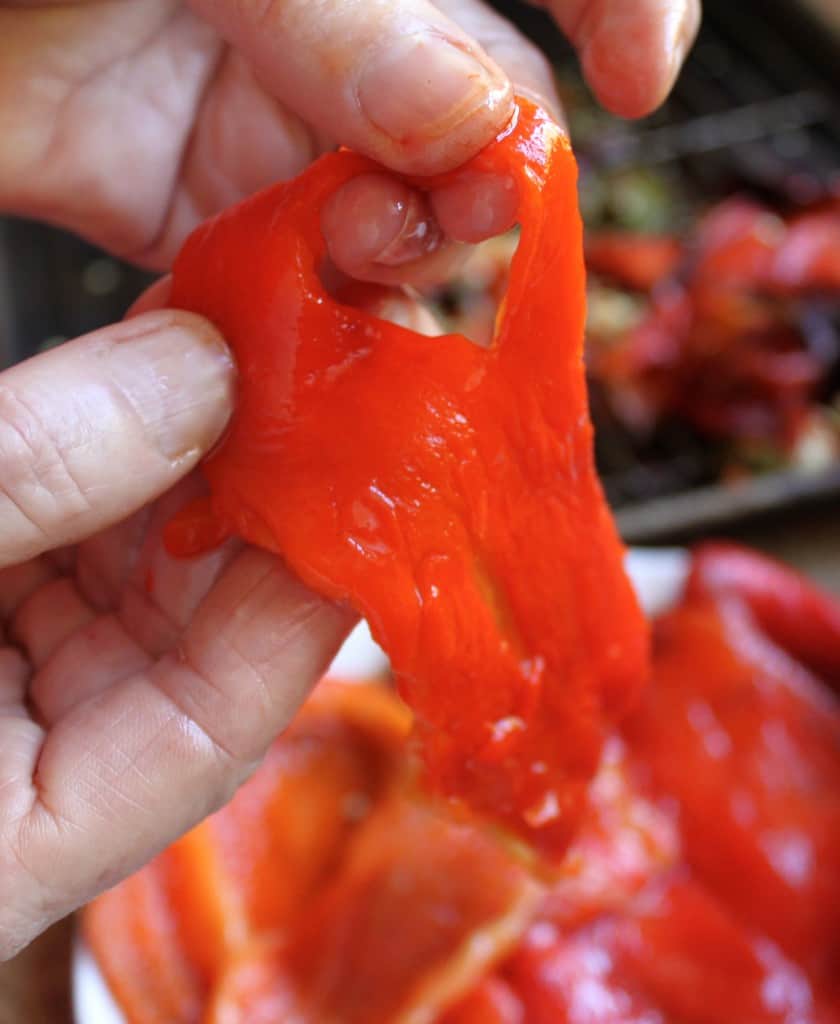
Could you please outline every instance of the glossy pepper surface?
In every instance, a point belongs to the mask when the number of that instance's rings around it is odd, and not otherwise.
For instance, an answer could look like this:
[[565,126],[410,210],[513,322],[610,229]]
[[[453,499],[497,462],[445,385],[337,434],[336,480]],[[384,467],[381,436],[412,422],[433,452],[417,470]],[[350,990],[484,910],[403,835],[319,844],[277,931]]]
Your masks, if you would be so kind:
[[[695,1024],[836,1024],[840,1023],[838,877],[840,723],[833,694],[804,665],[760,638],[761,629],[735,613],[772,567],[804,591],[806,581],[749,551],[715,545],[697,551],[685,595],[655,626],[654,702],[645,702],[606,743],[580,828],[550,886],[537,882],[492,830],[457,820],[418,793],[407,752],[411,714],[383,683],[324,681],[234,800],[133,877],[99,898],[85,913],[85,935],[129,1024]],[[750,563],[760,572],[757,582],[746,579]]]
[[331,599],[349,602],[368,619],[374,635],[390,656],[401,693],[413,709],[429,778],[437,790],[496,820],[550,855],[560,856],[574,831],[607,726],[630,705],[646,675],[647,631],[622,566],[622,549],[595,474],[582,362],[584,275],[574,159],[566,136],[539,110],[524,102],[499,138],[461,169],[441,178],[411,181],[421,189],[490,174],[510,178],[516,189],[522,234],[491,348],[481,349],[460,335],[427,338],[333,299],[318,276],[326,251],[320,228],[320,209],[341,184],[378,167],[350,151],[326,155],[294,182],[267,190],[202,227],[188,240],[174,268],[173,305],[203,314],[218,326],[236,354],[240,375],[238,408],[226,439],[203,466],[212,494],[171,524],[166,538],[173,553],[195,554],[234,534],[280,554],[306,583]]
[[835,692],[840,664],[840,603],[791,570],[753,551],[717,542],[697,548],[683,601],[657,621],[654,628],[654,668],[652,684],[622,727],[639,775],[654,796],[670,801],[676,810],[687,863],[697,878],[747,926],[771,939],[821,987],[832,987],[836,1006],[840,1007],[840,783],[840,705]]

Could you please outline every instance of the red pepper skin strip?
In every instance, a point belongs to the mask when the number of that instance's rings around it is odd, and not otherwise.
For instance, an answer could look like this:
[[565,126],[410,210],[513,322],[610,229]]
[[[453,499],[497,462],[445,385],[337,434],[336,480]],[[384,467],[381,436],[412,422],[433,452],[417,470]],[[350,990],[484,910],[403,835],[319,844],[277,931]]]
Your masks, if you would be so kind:
[[455,1007],[443,1015],[436,1024],[526,1024],[524,1007],[513,989],[501,978],[490,975]]
[[398,793],[380,803],[349,844],[331,883],[323,888],[289,934],[288,949],[276,976],[289,979],[304,1021],[350,1024],[415,1024],[433,1019],[432,1011],[443,1009],[481,980],[497,961],[514,949],[541,902],[543,889],[494,836],[440,815],[437,808],[429,808]]
[[622,549],[595,473],[583,370],[584,274],[574,159],[567,138],[546,115],[523,101],[509,129],[461,170],[434,180],[435,184],[463,181],[484,173],[511,177],[516,186],[522,232],[493,346],[483,350],[458,334],[431,340],[332,299],[316,273],[325,256],[319,211],[340,184],[377,166],[348,151],[325,156],[295,181],[267,190],[199,229],[188,240],[174,267],[173,305],[205,315],[220,328],[236,355],[240,373],[238,408],[226,440],[203,465],[212,496],[170,525],[166,542],[175,554],[199,553],[233,533],[279,554],[306,583],[331,599],[348,601],[365,616],[392,663],[402,695],[414,710],[430,781],[438,791],[464,801],[558,858],[566,847],[585,802],[585,784],[595,771],[605,726],[629,707],[647,673],[646,628],[622,566]]
[[191,963],[190,952],[183,948],[174,911],[167,898],[162,859],[158,858],[116,887],[103,894],[85,909],[83,925],[84,936],[128,1024],[198,1024],[203,1018],[203,1007],[207,997],[207,988]]
[[764,937],[750,933],[713,894],[681,871],[660,879],[623,912],[601,916],[568,933],[558,932],[554,941],[545,925],[537,926],[501,971],[525,1006],[524,1021],[528,1024],[644,1024],[648,1022],[699,1024],[837,1024],[837,1006],[828,999],[822,1000],[799,969]]
[[687,593],[737,597],[747,605],[761,628],[769,637],[840,692],[840,601],[821,591],[801,575],[772,559],[733,544],[715,542],[702,545],[695,550]]
[[840,703],[819,681],[762,632],[747,607],[732,594],[693,594],[657,621],[654,634],[654,680],[639,708],[625,721],[624,732],[640,778],[648,782],[653,795],[676,807],[686,863],[698,879],[745,924],[773,940],[820,984],[837,978],[837,951],[840,947]]

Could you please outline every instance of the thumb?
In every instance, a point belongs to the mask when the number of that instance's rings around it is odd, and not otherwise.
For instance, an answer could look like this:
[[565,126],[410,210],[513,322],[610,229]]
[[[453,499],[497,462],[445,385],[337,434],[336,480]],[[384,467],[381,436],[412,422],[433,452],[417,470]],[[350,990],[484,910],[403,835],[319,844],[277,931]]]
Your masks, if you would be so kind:
[[76,542],[122,519],[160,495],[192,468],[223,432],[232,409],[235,370],[231,355],[214,328],[201,318],[186,313],[157,310],[89,334],[0,373],[0,567],[18,563],[51,549]]
[[512,110],[512,86],[503,72],[476,42],[427,0],[320,0],[191,0],[192,6],[216,26],[224,36],[244,54],[267,89],[323,135],[370,155],[394,170],[413,173],[435,173],[458,165],[487,143],[503,128]]

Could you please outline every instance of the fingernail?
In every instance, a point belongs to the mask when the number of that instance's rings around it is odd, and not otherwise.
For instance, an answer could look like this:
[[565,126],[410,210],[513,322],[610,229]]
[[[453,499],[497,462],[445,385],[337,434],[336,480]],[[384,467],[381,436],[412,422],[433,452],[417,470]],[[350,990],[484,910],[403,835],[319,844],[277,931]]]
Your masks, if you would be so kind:
[[404,143],[414,137],[435,139],[450,132],[468,120],[482,108],[493,110],[508,96],[510,86],[504,75],[490,63],[485,63],[433,32],[417,32],[408,35],[374,53],[363,72],[358,87],[358,99],[362,110],[371,123],[397,142]]
[[427,255],[438,248],[443,236],[426,197],[393,178],[378,174],[361,176],[349,182],[336,191],[326,205],[322,214],[322,225],[331,257],[347,274],[375,263],[391,267],[403,265]]
[[697,4],[690,2],[683,5],[682,9],[674,12],[670,21],[666,23],[665,29],[666,33],[665,42],[671,74],[671,83],[675,80],[679,73],[690,49],[694,42],[699,25]]
[[442,232],[431,212],[426,200],[414,192],[407,202],[401,205],[402,222],[398,231],[376,256],[374,262],[386,266],[400,266],[418,259],[429,254],[439,247],[443,237]]
[[120,325],[116,338],[119,343],[111,347],[109,356],[112,379],[137,414],[149,439],[164,457],[174,462],[188,455],[209,450],[225,429],[233,408],[235,368],[231,354],[218,332],[206,321],[192,314],[170,311],[157,311],[138,316]]
[[518,195],[513,179],[505,175],[477,175],[436,190],[432,193],[431,206],[438,220],[444,225],[448,235],[457,241],[469,243],[477,243],[509,229],[515,221],[517,213]]

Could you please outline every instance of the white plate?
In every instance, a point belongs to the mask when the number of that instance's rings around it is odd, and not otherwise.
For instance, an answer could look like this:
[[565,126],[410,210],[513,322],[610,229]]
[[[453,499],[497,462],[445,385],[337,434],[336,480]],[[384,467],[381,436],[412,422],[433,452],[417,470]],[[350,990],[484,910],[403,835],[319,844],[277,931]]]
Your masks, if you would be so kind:
[[[687,573],[689,558],[687,551],[675,549],[633,549],[627,555],[627,568],[645,612],[650,616],[663,611],[679,598]],[[73,965],[73,994],[74,1014],[77,1024],[125,1024],[125,1020],[116,1006],[94,961],[80,941],[74,950]],[[361,623],[348,638],[331,667],[331,671],[345,678],[364,677],[382,670],[387,666],[387,659],[371,637],[366,625]]]

